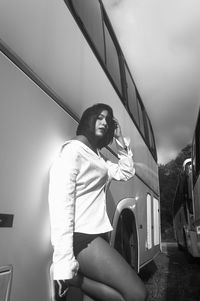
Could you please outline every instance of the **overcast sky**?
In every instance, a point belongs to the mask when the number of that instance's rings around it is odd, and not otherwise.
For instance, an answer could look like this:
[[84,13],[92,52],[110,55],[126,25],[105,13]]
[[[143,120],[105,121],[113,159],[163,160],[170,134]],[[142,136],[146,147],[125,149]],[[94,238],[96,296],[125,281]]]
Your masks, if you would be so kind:
[[200,0],[195,0],[102,0],[109,15],[127,61],[131,70],[137,86],[150,117],[154,131],[157,146],[159,163],[163,164],[176,157],[177,153],[191,141],[199,108],[200,100]]

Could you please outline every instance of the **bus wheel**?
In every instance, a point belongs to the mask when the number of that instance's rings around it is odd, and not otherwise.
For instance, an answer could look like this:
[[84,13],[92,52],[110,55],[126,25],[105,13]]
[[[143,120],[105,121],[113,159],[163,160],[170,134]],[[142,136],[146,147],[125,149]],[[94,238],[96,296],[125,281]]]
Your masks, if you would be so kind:
[[138,270],[138,243],[136,227],[135,220],[132,212],[128,210],[124,210],[119,217],[118,223],[117,225],[115,241],[114,247],[137,272]]

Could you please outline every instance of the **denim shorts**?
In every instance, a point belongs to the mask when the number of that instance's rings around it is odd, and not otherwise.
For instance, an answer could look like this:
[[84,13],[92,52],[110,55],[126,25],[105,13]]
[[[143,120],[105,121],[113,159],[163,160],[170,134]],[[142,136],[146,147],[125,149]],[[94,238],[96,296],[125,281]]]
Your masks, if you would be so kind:
[[76,232],[74,232],[73,237],[73,248],[75,259],[81,251],[86,248],[87,248],[88,244],[92,242],[92,241],[98,237],[100,237],[107,241],[108,243],[108,232],[104,233],[96,234],[91,234]]

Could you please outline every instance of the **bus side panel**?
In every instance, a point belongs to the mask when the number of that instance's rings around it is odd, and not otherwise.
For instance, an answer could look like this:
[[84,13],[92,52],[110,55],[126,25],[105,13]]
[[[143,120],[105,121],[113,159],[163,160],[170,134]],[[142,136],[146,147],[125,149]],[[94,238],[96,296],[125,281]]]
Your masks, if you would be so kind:
[[49,295],[49,267],[51,259],[52,249],[50,243],[50,230],[48,210],[48,173],[51,163],[61,144],[64,141],[75,134],[75,123],[68,114],[64,111],[54,102],[2,54],[0,54],[0,93],[1,97],[0,106],[0,118],[1,140],[0,156],[1,160],[0,176],[1,180],[0,198],[1,204],[1,214],[14,214],[13,227],[0,228],[0,239],[1,243],[0,252],[0,266],[13,265],[13,277],[11,293],[11,301],[23,301],[27,300],[32,301],[38,300],[45,301],[50,300]]
[[[131,144],[134,154],[134,159],[136,163],[136,173],[159,195],[158,174],[158,169],[156,164],[146,146],[140,134],[136,128],[104,71],[98,61],[76,23],[73,17],[64,3],[64,1],[44,0],[37,0],[31,1],[21,0],[14,2],[11,0],[2,0],[0,3],[0,37],[4,44],[26,63],[29,68],[54,92],[57,94],[64,104],[69,109],[79,117],[86,108],[96,102],[103,102],[108,104],[114,109],[114,113],[120,124],[124,135],[131,137]],[[17,13],[19,5],[21,10]]]
[[[153,195],[150,189],[135,175],[134,177],[127,182],[118,182],[114,181],[110,183],[109,192],[107,196],[107,208],[109,216],[112,223],[113,215],[113,211],[114,213],[118,203],[122,200],[126,198],[134,199],[133,205],[136,204],[136,206],[134,209],[136,221],[136,224],[138,228],[139,242],[139,246],[140,266],[144,265],[146,262],[151,260],[155,255],[159,253],[160,249],[160,239],[155,246],[154,242],[155,238],[154,237],[153,228],[155,224],[153,206],[153,197],[157,198],[159,203],[159,198],[157,195]],[[147,246],[147,201],[147,197],[149,193],[151,200],[151,206],[149,214],[151,214],[151,224],[150,228],[151,234],[151,247]],[[157,212],[157,218],[160,219],[160,212]],[[160,237],[160,226],[157,233]]]
[[[72,16],[63,1],[45,0],[36,0],[32,1],[20,0],[16,2],[11,0],[2,0],[0,4],[0,37],[4,44],[14,53],[27,64],[27,65],[42,81],[46,85],[54,92],[65,105],[69,109],[79,117],[85,108],[97,102],[103,102],[109,104],[114,110],[115,117],[119,120],[124,135],[131,137],[131,146],[134,158],[138,182],[142,181],[154,190],[155,194],[159,195],[158,174],[158,168],[141,136],[123,105],[119,97],[108,78],[81,32]],[[57,147],[69,136],[74,136],[74,122],[70,119],[65,121],[64,116],[68,116],[54,104],[54,106],[63,117],[54,117],[52,112],[52,120],[46,111],[49,108],[44,108],[39,112],[39,104],[36,110],[32,105],[42,96],[38,95],[38,97],[34,97],[29,109],[23,112],[30,112],[31,116],[39,115],[41,120],[43,115],[50,120],[46,130],[49,136],[48,127],[52,131],[53,142],[49,142],[44,139],[45,146],[42,150],[40,160],[46,162],[47,166]],[[113,194],[117,195],[118,187],[120,187],[124,198],[130,194],[126,191],[131,191],[130,195],[134,196],[137,189],[137,185],[132,186],[132,181],[125,184],[113,186]],[[17,108],[18,99],[24,98],[26,94],[22,92],[22,86],[11,103]],[[140,183],[139,190],[141,205],[143,204],[142,198],[147,192],[145,184]],[[119,197],[114,198],[115,205],[109,208],[110,216],[113,216]],[[37,147],[36,138],[34,138],[34,145],[32,158]],[[139,218],[146,217],[146,215],[140,214],[142,209],[138,211]],[[23,126],[29,130],[24,120]],[[27,117],[27,124],[32,119]],[[53,149],[49,155],[47,155],[52,147],[53,144]],[[43,184],[46,190],[47,180],[45,177],[46,184]],[[36,192],[38,188],[37,181],[35,186]],[[39,132],[35,135],[42,137]],[[108,158],[112,158],[111,157],[108,151]],[[65,123],[69,124],[65,129]],[[32,139],[27,135],[26,139]],[[34,127],[35,122],[31,121]]]

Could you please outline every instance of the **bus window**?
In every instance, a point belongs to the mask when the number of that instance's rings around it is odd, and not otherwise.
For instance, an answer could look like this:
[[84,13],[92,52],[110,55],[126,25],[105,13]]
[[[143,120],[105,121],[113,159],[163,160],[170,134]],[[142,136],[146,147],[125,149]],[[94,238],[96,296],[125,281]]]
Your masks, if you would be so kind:
[[122,90],[121,83],[120,69],[118,52],[110,33],[106,24],[104,23],[105,40],[106,54],[106,58],[105,62],[107,69],[113,80],[121,95]]
[[149,146],[152,152],[153,148],[153,139],[150,126],[149,121],[146,115],[146,121],[147,133]]
[[72,3],[76,13],[80,19],[82,23],[82,24],[90,37],[90,38],[94,44],[96,49],[100,55],[103,61],[105,61],[104,46],[103,27],[102,20],[101,9],[99,1],[89,0],[72,0]]
[[103,29],[102,14],[101,7],[99,1],[89,0],[71,0],[74,9],[81,22],[82,26],[86,31],[89,36],[91,41],[94,45],[96,50],[99,54],[118,91],[122,94],[121,80],[119,58],[118,51],[113,38],[111,34],[110,25],[107,25],[108,21],[106,16],[104,13],[104,27]]
[[145,137],[144,121],[143,112],[143,110],[139,101],[138,100],[138,105],[139,115],[139,119],[140,129],[143,136]]
[[155,156],[156,154],[156,150],[154,138],[152,128],[148,117],[146,116],[147,133],[148,137],[149,145],[151,151]]
[[159,220],[159,203],[158,199],[154,198],[153,199],[153,213],[154,225],[153,230],[154,228],[154,245],[158,245],[160,242],[159,223],[160,225]]
[[139,126],[139,120],[137,99],[136,95],[135,86],[132,79],[130,74],[126,66],[125,65],[126,78],[127,88],[128,106],[130,112],[137,125]]
[[152,247],[152,215],[151,206],[152,208],[151,201],[151,196],[149,193],[147,196],[147,213],[146,211],[147,217],[147,240],[146,245],[147,249],[151,249]]

